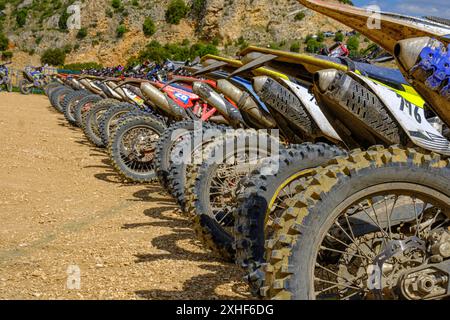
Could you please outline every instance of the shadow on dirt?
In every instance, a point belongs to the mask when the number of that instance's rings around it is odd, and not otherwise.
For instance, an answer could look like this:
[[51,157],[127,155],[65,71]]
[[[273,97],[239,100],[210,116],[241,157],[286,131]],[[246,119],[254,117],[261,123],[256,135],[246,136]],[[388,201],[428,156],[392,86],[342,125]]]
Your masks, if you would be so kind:
[[[196,236],[190,225],[189,221],[182,217],[175,217],[172,212],[177,208],[173,206],[154,208],[145,210],[143,214],[154,220],[150,222],[123,225],[122,229],[131,229],[150,226],[170,228],[172,232],[152,239],[150,244],[154,247],[165,252],[156,254],[136,254],[136,263],[148,263],[156,261],[165,260],[190,261],[200,263],[199,268],[205,270],[204,273],[195,276],[185,281],[181,287],[169,291],[165,290],[141,290],[135,292],[138,297],[145,299],[228,299],[233,297],[226,295],[220,295],[216,293],[216,288],[226,285],[230,287],[234,297],[237,293],[242,298],[249,298],[247,285],[241,280],[244,275],[241,269],[233,264],[224,262],[222,259],[215,257],[210,253],[204,252],[201,243],[196,240]],[[180,242],[187,243],[187,247],[196,248],[193,251],[180,247]]]
[[74,127],[74,126],[67,123],[65,119],[61,118],[63,119],[58,119],[58,126],[68,129],[75,132],[80,132],[80,129],[76,127]]
[[[54,108],[51,104],[50,104],[46,106],[46,109],[51,112],[51,113],[56,114],[61,116],[61,112],[60,112]],[[60,120],[61,120],[61,118],[57,119]]]
[[231,282],[239,281],[235,275],[235,267],[232,268],[228,266],[202,264],[198,267],[206,271],[205,273],[193,277],[184,282],[182,287],[175,290],[168,291],[166,290],[143,290],[135,291],[135,293],[140,299],[159,300],[175,299],[184,300],[202,300],[206,299],[213,300],[226,300],[251,299],[248,293],[248,288],[241,282],[234,283],[230,289],[234,294],[238,294],[240,296],[238,297],[220,294],[217,295],[216,288]]
[[[178,208],[175,203],[158,183],[142,185],[141,190],[134,192],[127,201],[149,203],[157,207],[147,209],[142,213],[149,219],[136,223],[127,223],[122,225],[123,230],[136,230],[152,227],[165,228],[169,229],[169,234],[151,236],[151,246],[157,249],[156,253],[138,252],[134,254],[136,264],[148,264],[154,262],[163,261],[184,262],[191,262],[194,274],[178,286],[173,286],[169,283],[163,285],[163,289],[159,288],[135,291],[136,297],[143,299],[212,299],[249,298],[247,285],[241,280],[244,275],[243,271],[233,264],[226,262],[210,253],[205,251],[195,234],[188,219],[174,214]],[[93,165],[85,166],[86,169],[95,169],[94,177],[99,180],[120,186],[135,186],[135,184],[127,183],[114,169],[105,149],[96,148],[91,143],[80,136],[76,136],[75,143],[91,148],[91,155],[100,161]],[[59,119],[59,125],[81,133],[80,129],[67,124],[64,119]]]
[[[147,186],[143,189],[133,193],[134,198],[130,199],[126,199],[129,201],[134,201],[153,202],[151,203],[157,202],[161,205],[173,205],[175,204],[173,200],[169,198],[168,199],[168,195],[159,184],[155,183],[156,184],[149,185]],[[162,197],[155,197],[154,194],[156,194]]]
[[99,169],[104,172],[95,173],[94,176],[96,179],[101,180],[105,182],[122,186],[132,186],[132,183],[127,183],[126,179],[125,179],[119,174],[115,171],[107,154],[103,149],[97,148],[90,145],[92,152],[89,156],[98,157],[98,158],[103,157],[100,160],[101,164],[84,166],[84,168],[89,169],[96,168],[94,169]]

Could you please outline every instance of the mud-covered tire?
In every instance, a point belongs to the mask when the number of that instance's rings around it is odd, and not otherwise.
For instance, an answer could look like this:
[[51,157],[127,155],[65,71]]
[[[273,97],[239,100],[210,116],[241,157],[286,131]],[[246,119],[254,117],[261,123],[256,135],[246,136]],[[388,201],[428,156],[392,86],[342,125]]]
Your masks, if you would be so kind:
[[152,145],[156,145],[158,137],[166,130],[166,125],[152,115],[147,115],[141,114],[126,119],[121,122],[112,138],[108,149],[111,157],[112,163],[116,171],[124,178],[129,181],[142,183],[155,181],[157,179],[155,170],[154,169],[154,159],[151,160],[145,163],[145,169],[143,172],[139,172],[127,165],[122,157],[122,153],[124,149],[122,140],[127,133],[132,130],[138,128],[145,128],[150,131],[156,136],[151,143]]
[[91,95],[86,96],[80,100],[79,101],[77,105],[75,106],[74,111],[76,123],[76,125],[82,128],[83,124],[83,115],[91,106],[100,101],[104,99],[98,95],[94,94],[89,94]]
[[118,104],[112,106],[104,113],[99,122],[99,129],[102,142],[104,146],[108,146],[110,142],[110,138],[114,135],[114,131],[110,125],[118,120],[124,115],[137,108],[131,104],[123,102],[119,102]]
[[[351,128],[356,128],[362,125],[381,141],[387,145],[400,144],[406,146],[409,140],[407,135],[395,118],[387,109],[378,97],[368,89],[345,73],[337,71],[337,75],[324,93],[319,93],[340,107],[343,112],[337,111],[344,118],[343,122],[347,124]],[[317,94],[320,91],[316,89]]]
[[[270,106],[271,110],[276,114],[276,118],[282,118],[286,119],[288,123],[295,126],[297,130],[296,130],[295,134],[302,137],[303,141],[308,140],[317,135],[320,131],[314,120],[298,97],[289,89],[282,85],[272,78],[269,77],[258,94],[261,99],[266,105]],[[279,128],[282,130],[285,128]]]
[[49,95],[49,100],[51,105],[56,109],[55,102],[55,96],[62,90],[68,89],[68,88],[64,86],[60,86],[50,90]]
[[48,96],[51,89],[61,86],[62,86],[62,84],[58,82],[52,82],[50,83],[44,87],[44,91],[45,95],[47,95]]
[[[258,139],[258,133],[254,130],[236,130],[224,135],[206,147],[203,156],[204,162],[198,168],[195,178],[195,183],[189,186],[190,195],[186,202],[188,212],[193,213],[194,230],[206,248],[225,260],[232,261],[235,255],[233,229],[234,221],[233,213],[236,202],[236,192],[240,185],[240,181],[246,174],[250,174],[264,158],[269,157],[274,153],[278,154],[280,146],[279,141],[271,136],[261,137],[268,140],[262,144],[264,148],[260,148],[260,142],[256,145],[251,144],[252,139]],[[231,181],[225,189],[221,191],[221,195],[217,196],[219,190],[213,184],[220,170],[220,164],[226,163],[236,156],[244,153],[258,156],[246,167],[243,162],[239,162],[240,169],[235,182]],[[213,208],[211,203],[214,193],[218,198],[224,197],[223,191],[227,193],[226,207],[219,203],[219,207]],[[229,165],[230,170],[236,171],[237,166]],[[237,142],[244,141],[241,145]],[[230,145],[236,146],[229,149]],[[229,174],[228,178],[233,176]]]
[[64,88],[69,88],[64,85],[60,84],[59,86],[52,87],[48,89],[47,94],[47,96],[51,104],[51,99],[53,92],[54,92],[58,90]]
[[112,99],[106,99],[98,102],[93,105],[86,113],[84,117],[83,126],[82,128],[86,136],[91,143],[98,147],[104,147],[106,146],[103,142],[101,138],[99,125],[100,119],[105,112],[110,108],[116,105],[119,101]]
[[12,92],[13,90],[13,85],[11,79],[9,79],[9,80],[6,84],[6,89],[8,92]]
[[[235,222],[234,230],[236,253],[236,263],[240,266],[247,269],[251,272],[255,271],[264,261],[264,246],[266,234],[266,228],[270,228],[267,223],[273,223],[274,217],[269,221],[269,215],[275,214],[271,209],[280,193],[294,181],[306,175],[310,169],[324,165],[333,158],[347,154],[343,150],[337,147],[322,143],[314,144],[307,143],[301,145],[291,146],[287,149],[281,150],[277,168],[272,172],[263,165],[252,172],[237,194],[237,206],[234,212]],[[295,193],[295,187],[288,191]]]
[[76,125],[75,113],[75,109],[79,101],[90,93],[84,90],[79,90],[81,91],[75,91],[69,94],[64,98],[63,105],[63,111],[65,119],[72,125]]
[[[265,275],[264,285],[261,289],[261,295],[266,298],[273,299],[289,299],[302,300],[314,298],[314,276],[313,272],[316,258],[317,246],[321,244],[322,237],[339,212],[339,207],[344,201],[370,189],[376,190],[381,185],[388,190],[392,184],[397,184],[393,189],[399,188],[398,183],[403,184],[403,188],[407,187],[407,192],[416,189],[418,193],[428,189],[430,197],[450,198],[450,165],[449,160],[444,160],[436,153],[428,154],[422,153],[414,149],[406,149],[395,146],[387,148],[377,146],[371,148],[367,151],[355,151],[345,158],[341,158],[325,168],[318,168],[305,182],[303,190],[287,203],[288,208],[277,222],[278,230],[270,240],[266,241],[266,263],[263,268]],[[445,206],[450,207],[450,200],[447,201]]]
[[185,121],[177,122],[170,126],[168,128],[160,138],[157,144],[155,154],[155,167],[157,176],[160,183],[164,189],[168,189],[169,181],[168,176],[171,162],[170,158],[173,147],[178,143],[180,138],[187,134],[190,135],[194,129],[195,125],[195,120],[187,120]]
[[68,88],[60,88],[62,89],[53,92],[52,95],[52,99],[51,97],[52,104],[59,112],[63,113],[63,104],[64,98],[68,95],[73,92],[73,90]]
[[27,95],[31,93],[32,91],[32,87],[27,87],[32,83],[26,79],[21,79],[19,83],[19,88],[20,92],[24,95]]
[[[121,115],[117,121],[117,127],[126,120],[133,118],[137,116],[149,116],[162,123],[167,127],[167,125],[165,119],[159,115],[154,113],[150,110],[145,110],[138,108],[134,108],[134,109],[128,112]],[[110,149],[109,146],[115,134],[115,130],[112,131],[114,132],[110,132],[110,138],[108,144],[107,143],[108,149],[108,153]]]

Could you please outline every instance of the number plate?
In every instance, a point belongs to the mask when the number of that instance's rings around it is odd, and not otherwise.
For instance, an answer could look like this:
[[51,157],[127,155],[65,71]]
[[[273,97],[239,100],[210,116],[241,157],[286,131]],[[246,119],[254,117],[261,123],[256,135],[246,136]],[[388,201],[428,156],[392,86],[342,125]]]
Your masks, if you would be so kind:
[[447,155],[450,155],[450,142],[428,122],[425,117],[424,110],[418,106],[406,100],[402,97],[392,90],[382,85],[376,83],[367,78],[358,75],[354,73],[350,73],[351,76],[358,78],[365,82],[372,90],[389,110],[394,117],[410,138],[416,145],[428,150]]

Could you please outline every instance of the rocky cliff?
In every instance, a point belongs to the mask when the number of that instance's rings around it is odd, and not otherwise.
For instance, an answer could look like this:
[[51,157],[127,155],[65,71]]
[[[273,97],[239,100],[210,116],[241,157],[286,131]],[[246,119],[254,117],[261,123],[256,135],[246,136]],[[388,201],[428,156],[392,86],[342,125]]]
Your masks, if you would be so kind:
[[[69,53],[66,62],[94,61],[107,65],[123,63],[131,56],[136,55],[150,40],[156,40],[163,44],[168,43],[178,43],[186,39],[193,43],[199,41],[214,41],[225,53],[232,54],[244,43],[266,46],[275,43],[285,46],[294,41],[300,41],[308,35],[322,31],[334,31],[346,28],[334,21],[307,10],[294,0],[187,0],[186,4],[191,9],[192,1],[196,1],[197,11],[190,10],[178,25],[168,24],[165,18],[165,13],[170,0],[119,0],[120,8],[110,0],[87,0],[79,2],[81,9],[81,26],[87,30],[87,36],[81,39],[77,36],[78,30],[66,31],[60,29],[61,16],[67,7],[75,1],[68,0],[7,0],[4,12],[3,32],[9,37],[17,64],[38,63],[40,54],[47,48],[66,48]],[[150,38],[144,35],[142,29],[143,21],[150,16],[156,25],[156,31]],[[119,39],[115,33],[120,24],[126,26],[127,32]],[[17,17],[20,14],[25,17],[25,23],[21,27]]]

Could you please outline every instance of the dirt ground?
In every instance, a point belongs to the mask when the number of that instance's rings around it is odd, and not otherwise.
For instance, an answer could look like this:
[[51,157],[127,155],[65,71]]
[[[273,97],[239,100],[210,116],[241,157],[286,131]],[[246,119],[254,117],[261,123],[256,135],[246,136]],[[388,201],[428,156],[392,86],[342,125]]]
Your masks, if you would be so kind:
[[63,116],[51,108],[46,97],[37,95],[26,96],[2,92],[0,96],[0,143],[0,299],[244,299],[249,298],[247,286],[241,281],[243,274],[236,266],[222,262],[202,248],[187,220],[178,213],[174,201],[157,185],[129,185],[121,183],[109,164],[107,154],[101,149],[92,147],[79,129],[68,126]]

